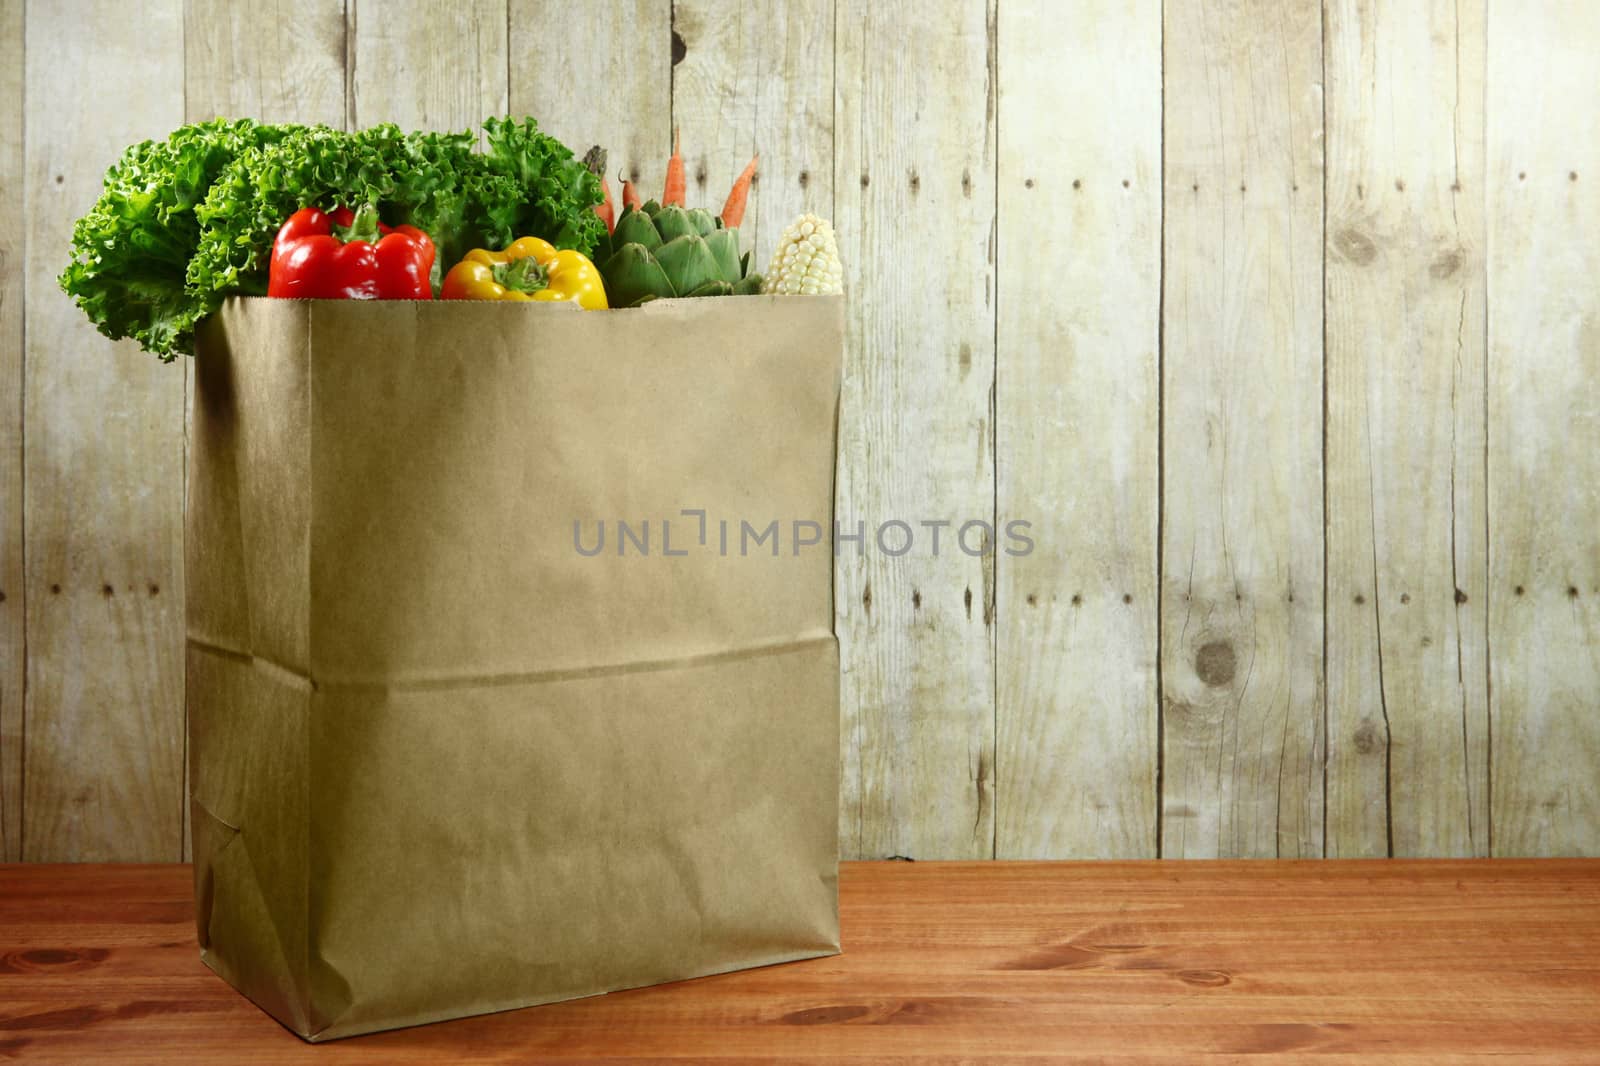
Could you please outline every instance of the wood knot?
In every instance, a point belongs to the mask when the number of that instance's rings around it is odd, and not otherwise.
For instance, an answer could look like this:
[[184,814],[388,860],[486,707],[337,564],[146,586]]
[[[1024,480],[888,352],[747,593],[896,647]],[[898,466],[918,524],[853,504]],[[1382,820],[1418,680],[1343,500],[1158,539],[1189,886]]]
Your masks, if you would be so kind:
[[71,949],[66,948],[37,948],[11,952],[0,956],[0,973],[34,974],[74,972],[88,968],[106,960],[109,955],[109,949],[99,948]]
[[1196,656],[1195,665],[1196,674],[1204,684],[1215,687],[1226,685],[1234,678],[1236,670],[1236,654],[1232,644],[1227,641],[1212,641],[1201,646]]
[[1198,987],[1222,987],[1231,984],[1231,977],[1225,972],[1214,970],[1205,970],[1188,970],[1178,971],[1175,976],[1185,984]]
[[1461,254],[1459,250],[1451,249],[1441,253],[1429,267],[1429,275],[1437,280],[1447,279],[1457,272],[1461,264]]
[[1356,731],[1353,737],[1353,745],[1356,751],[1361,754],[1370,754],[1379,748],[1379,738],[1376,730],[1372,723],[1364,722]]
[[1364,234],[1352,228],[1347,228],[1340,231],[1334,238],[1335,249],[1346,259],[1357,265],[1368,265],[1377,257],[1377,248],[1374,242]]
[[1068,943],[1043,946],[1035,950],[1000,963],[998,969],[1030,971],[1087,969],[1100,967],[1104,961],[1100,951]]
[[871,1008],[865,1005],[855,1004],[842,1004],[815,1007],[793,1011],[783,1015],[780,1020],[784,1023],[795,1025],[813,1025],[832,1024],[851,1021],[862,1017],[870,1013]]

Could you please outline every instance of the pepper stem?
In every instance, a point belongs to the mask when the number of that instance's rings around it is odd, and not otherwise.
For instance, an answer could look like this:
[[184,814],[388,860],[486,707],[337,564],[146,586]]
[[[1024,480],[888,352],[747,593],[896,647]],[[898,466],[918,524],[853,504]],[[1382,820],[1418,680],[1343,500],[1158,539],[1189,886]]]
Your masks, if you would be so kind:
[[369,203],[363,205],[355,211],[350,225],[345,227],[335,227],[333,235],[343,243],[349,243],[358,241],[374,243],[379,239],[380,233],[378,226],[378,210],[376,205]]
[[548,272],[545,267],[532,257],[528,256],[507,263],[497,264],[493,269],[496,282],[509,290],[530,293],[545,289],[548,285]]

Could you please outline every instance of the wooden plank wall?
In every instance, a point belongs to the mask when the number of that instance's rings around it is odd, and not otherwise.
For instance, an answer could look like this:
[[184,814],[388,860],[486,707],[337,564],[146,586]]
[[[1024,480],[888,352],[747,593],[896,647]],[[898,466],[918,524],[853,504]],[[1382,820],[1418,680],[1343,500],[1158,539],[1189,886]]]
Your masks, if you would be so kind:
[[181,0],[151,0],[139,7],[137,32],[127,24],[131,11],[113,0],[26,6],[23,109],[24,343],[23,523],[25,644],[20,849],[23,858],[78,860],[176,859],[181,855],[184,809],[182,516],[185,383],[181,369],[161,365],[129,342],[106,344],[56,286],[73,221],[98,194],[101,175],[120,145],[163,133],[184,120],[184,18]]
[[1287,4],[1265,19],[1266,4],[1234,0],[1225,4],[1168,3],[1165,28],[1163,350],[1162,414],[1161,665],[1163,683],[1161,853],[1184,857],[1321,855],[1323,830],[1322,215],[1321,13],[1314,3]]
[[[864,533],[866,544],[841,542],[835,594],[843,660],[842,733],[846,739],[842,848],[846,854],[972,857],[992,856],[994,844],[995,651],[994,557],[969,555],[956,543],[962,524],[994,518],[993,385],[995,378],[995,0],[942,4],[938,33],[904,34],[902,13],[893,4],[841,3],[836,23],[835,200],[841,240],[847,290],[876,296],[849,302],[849,346],[840,431],[839,521],[844,532]],[[897,557],[908,536],[894,521],[926,536],[925,545]],[[925,521],[949,521],[937,556]]]
[[[1156,550],[1159,519],[1159,329],[1161,238],[1161,24],[1159,0],[1002,0],[1000,8],[999,251],[998,373],[996,378],[997,514],[1002,533],[1012,522],[1030,522],[1035,551],[997,560],[997,856],[1141,857],[1155,854],[1158,757]],[[1076,43],[1065,57],[1039,44],[1053,39]]]
[[[847,858],[1600,854],[1600,232],[1600,162],[1591,58],[1600,48],[1600,14],[1565,0],[944,0],[907,9],[863,0],[602,0],[569,10],[525,0],[423,5],[380,0],[0,4],[0,207],[19,223],[0,232],[0,859],[178,859],[184,851],[181,520],[185,372],[97,337],[55,287],[71,227],[121,145],[217,113],[354,126],[385,120],[443,129],[507,111],[532,114],[578,149],[606,144],[613,169],[657,187],[674,126],[682,126],[693,194],[714,206],[750,154],[763,155],[745,238],[764,261],[778,228],[802,209],[835,217],[852,295],[838,477],[840,521],[867,542],[844,544],[835,580],[843,664],[842,841]],[[903,557],[879,551],[874,533],[898,520],[918,539]],[[969,555],[957,537],[964,522],[989,523],[991,552]],[[1031,553],[1005,531],[1024,522]]]
[[1488,274],[1488,435],[1490,736],[1492,852],[1509,854],[1586,855],[1600,854],[1600,716],[1596,707],[1600,683],[1600,480],[1600,288],[1593,280],[1600,269],[1600,144],[1593,104],[1600,5],[1547,2],[1490,6],[1488,34]]
[[[1328,635],[1328,855],[1346,857],[1488,854],[1488,716],[1484,360],[1484,10],[1444,0],[1402,5],[1373,0],[1342,0],[1327,7],[1328,186],[1326,288]],[[1428,101],[1430,106],[1394,107],[1394,99]]]
[[[23,583],[23,355],[24,236],[16,226],[0,227],[0,862],[21,859],[22,770],[25,625]],[[9,218],[21,218],[23,202],[23,0],[0,0],[0,130],[0,208]]]

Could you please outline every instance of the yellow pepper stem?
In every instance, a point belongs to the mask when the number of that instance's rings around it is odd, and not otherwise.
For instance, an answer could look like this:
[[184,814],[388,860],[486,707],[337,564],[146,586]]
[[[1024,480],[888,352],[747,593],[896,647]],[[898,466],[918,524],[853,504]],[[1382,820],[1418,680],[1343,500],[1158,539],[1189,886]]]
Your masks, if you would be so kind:
[[526,293],[536,292],[547,287],[549,281],[548,270],[532,256],[528,256],[510,261],[494,264],[493,269],[495,282],[508,290]]

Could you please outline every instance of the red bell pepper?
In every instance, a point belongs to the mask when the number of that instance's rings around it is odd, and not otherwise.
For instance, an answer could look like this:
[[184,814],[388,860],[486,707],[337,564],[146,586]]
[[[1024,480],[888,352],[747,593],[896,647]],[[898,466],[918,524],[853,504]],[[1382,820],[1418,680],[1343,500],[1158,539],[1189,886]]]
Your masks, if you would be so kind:
[[295,212],[282,226],[274,242],[269,271],[268,296],[321,299],[432,299],[431,275],[436,249],[427,234],[412,226],[387,227],[377,221],[377,209],[368,204],[356,212],[341,207],[330,214],[311,206]]

